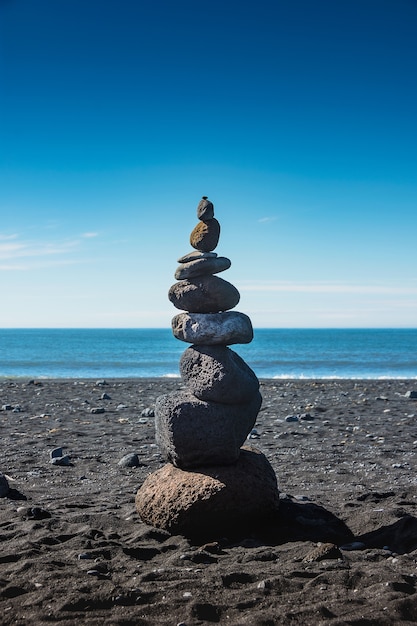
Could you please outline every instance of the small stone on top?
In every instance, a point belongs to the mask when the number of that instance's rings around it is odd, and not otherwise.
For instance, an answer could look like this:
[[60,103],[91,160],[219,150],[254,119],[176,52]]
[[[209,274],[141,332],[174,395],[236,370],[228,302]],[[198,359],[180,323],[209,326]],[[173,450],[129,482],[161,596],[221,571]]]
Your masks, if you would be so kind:
[[201,201],[199,203],[197,209],[197,215],[198,219],[203,220],[203,221],[213,219],[214,215],[214,207],[212,202],[208,200],[208,196],[203,196]]

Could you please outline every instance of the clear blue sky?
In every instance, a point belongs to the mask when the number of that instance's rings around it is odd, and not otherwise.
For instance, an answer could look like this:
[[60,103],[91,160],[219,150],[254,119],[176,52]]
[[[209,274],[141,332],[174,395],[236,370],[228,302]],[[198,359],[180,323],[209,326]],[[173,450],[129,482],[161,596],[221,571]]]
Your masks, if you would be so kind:
[[0,327],[166,327],[176,312],[166,296],[173,281],[178,258],[190,250],[189,234],[197,222],[196,207],[202,194],[211,198],[223,230],[217,252],[232,259],[232,268],[220,275],[240,289],[241,301],[236,309],[249,314],[255,327],[416,327],[417,321],[417,2],[413,0],[213,0],[206,2],[179,0],[0,0]]

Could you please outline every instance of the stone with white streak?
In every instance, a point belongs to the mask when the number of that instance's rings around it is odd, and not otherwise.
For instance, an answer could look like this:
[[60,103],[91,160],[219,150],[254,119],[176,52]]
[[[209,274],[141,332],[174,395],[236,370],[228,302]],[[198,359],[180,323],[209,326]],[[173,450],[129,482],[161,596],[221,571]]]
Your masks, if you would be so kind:
[[172,331],[174,336],[178,339],[185,342],[198,345],[221,345],[244,344],[250,343],[253,338],[253,327],[250,319],[246,314],[235,311],[227,311],[218,313],[190,313],[186,312],[176,315],[172,320]]

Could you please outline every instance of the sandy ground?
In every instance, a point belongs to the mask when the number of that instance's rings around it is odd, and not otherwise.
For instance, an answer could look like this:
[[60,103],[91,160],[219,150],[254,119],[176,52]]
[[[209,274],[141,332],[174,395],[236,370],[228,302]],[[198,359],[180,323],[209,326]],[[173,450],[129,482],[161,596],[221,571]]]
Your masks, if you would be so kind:
[[[67,624],[173,625],[219,624],[268,626],[278,624],[351,624],[360,625],[409,624],[417,622],[417,401],[406,396],[406,392],[417,388],[417,381],[260,381],[264,402],[250,443],[264,451],[276,472],[281,493],[281,509],[271,524],[242,535],[212,537],[203,544],[147,527],[135,514],[134,495],[146,476],[163,464],[154,442],[154,420],[141,414],[153,406],[157,395],[181,388],[180,379],[139,379],[135,380],[108,380],[106,385],[86,380],[0,381],[0,471],[7,476],[10,492],[0,500],[0,623],[17,625],[62,623]],[[50,451],[59,446],[71,457],[68,467],[50,463]],[[132,469],[117,464],[128,453],[138,453],[141,465]],[[286,421],[286,416],[299,416],[295,421]]]

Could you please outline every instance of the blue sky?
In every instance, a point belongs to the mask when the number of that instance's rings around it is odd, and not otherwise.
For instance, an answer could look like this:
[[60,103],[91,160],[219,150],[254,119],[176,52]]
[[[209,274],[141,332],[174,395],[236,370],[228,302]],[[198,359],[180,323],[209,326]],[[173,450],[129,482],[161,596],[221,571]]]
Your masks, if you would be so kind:
[[211,197],[222,231],[217,253],[231,258],[232,268],[220,275],[234,284],[242,295],[237,309],[249,314],[255,327],[417,327],[417,4],[416,0],[280,0],[191,2],[187,0],[0,0],[0,284],[2,296],[0,327],[166,327],[177,312],[166,297],[180,256],[189,251],[189,234],[197,222],[196,207],[202,194]]

